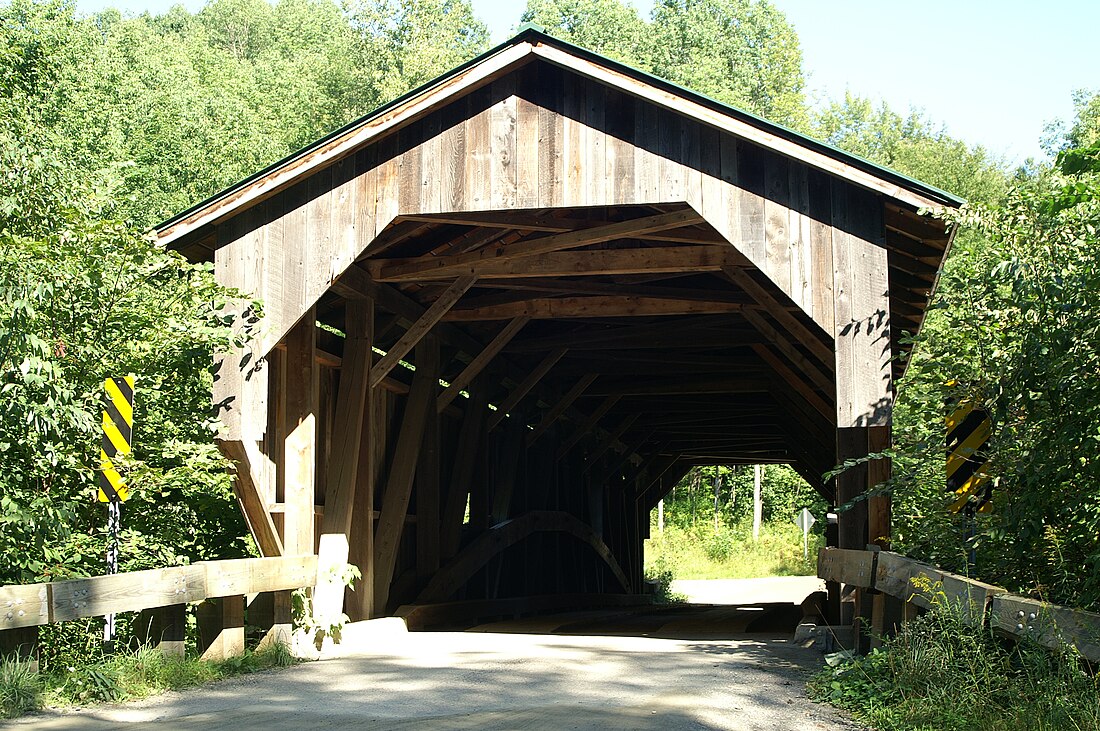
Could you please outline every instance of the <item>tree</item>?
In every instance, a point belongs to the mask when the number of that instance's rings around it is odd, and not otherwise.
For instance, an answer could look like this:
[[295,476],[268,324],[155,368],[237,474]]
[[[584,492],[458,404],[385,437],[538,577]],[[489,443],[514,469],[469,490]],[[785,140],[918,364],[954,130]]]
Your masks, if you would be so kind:
[[796,33],[781,11],[765,0],[658,0],[653,10],[653,31],[649,44],[650,66],[657,75],[720,100],[746,109],[775,122],[796,128],[803,126],[806,116],[803,92],[802,53]]
[[846,92],[844,100],[830,103],[813,115],[812,132],[816,137],[839,148],[951,192],[970,201],[993,203],[1004,194],[1008,178],[1002,162],[980,146],[971,147],[950,136],[920,113],[913,111],[904,117],[891,109],[883,102],[876,105],[866,98]]
[[134,373],[138,382],[134,456],[123,466],[134,492],[125,509],[123,568],[128,570],[205,558],[248,555],[249,540],[230,488],[227,464],[213,445],[209,398],[213,352],[227,348],[242,333],[226,305],[236,297],[216,284],[208,267],[191,265],[138,235],[130,225],[110,218],[112,207],[105,180],[84,180],[52,150],[29,150],[8,134],[0,136],[0,164],[7,173],[0,181],[0,424],[0,457],[6,466],[0,481],[0,583],[15,583],[101,572],[105,542],[102,510],[94,503],[103,378]]
[[782,13],[765,0],[660,0],[655,4],[651,22],[642,21],[633,7],[616,0],[529,0],[523,19],[541,24],[552,34],[779,123],[799,128],[806,123],[801,51],[795,31]]
[[639,68],[648,68],[647,38],[649,29],[634,7],[615,0],[529,0],[527,7],[521,18],[523,22],[534,22],[548,29],[556,36],[582,47]]

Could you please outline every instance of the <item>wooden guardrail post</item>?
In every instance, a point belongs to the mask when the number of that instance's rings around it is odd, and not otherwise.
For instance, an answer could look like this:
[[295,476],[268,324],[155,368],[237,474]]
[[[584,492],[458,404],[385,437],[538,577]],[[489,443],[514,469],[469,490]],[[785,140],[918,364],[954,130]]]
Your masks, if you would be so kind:
[[144,610],[138,620],[137,634],[147,644],[167,655],[183,657],[185,653],[187,604],[176,604],[167,606]]

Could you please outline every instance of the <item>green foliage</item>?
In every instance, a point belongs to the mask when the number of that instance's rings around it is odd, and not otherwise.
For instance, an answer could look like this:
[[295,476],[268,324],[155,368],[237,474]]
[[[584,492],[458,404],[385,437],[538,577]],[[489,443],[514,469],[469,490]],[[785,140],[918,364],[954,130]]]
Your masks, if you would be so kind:
[[[312,593],[314,589],[306,587],[295,590],[292,595],[292,613],[294,626],[308,636],[312,636],[315,647],[320,651],[326,638],[330,638],[336,643],[342,642],[342,628],[350,620],[345,613],[335,617],[318,616],[315,614]],[[356,580],[362,578],[360,569],[354,565],[345,563],[328,567],[327,575],[319,576],[318,583],[338,583],[350,588]]]
[[14,656],[0,657],[0,718],[13,718],[36,709],[41,705],[42,689],[33,661]]
[[640,17],[636,8],[616,0],[529,0],[521,19],[525,22],[535,22],[556,36],[575,44],[638,68],[647,68],[646,43],[650,33],[649,25]]
[[779,10],[765,0],[660,0],[655,3],[650,23],[642,20],[632,6],[617,0],[529,0],[522,20],[536,22],[556,36],[601,53],[684,86],[789,126],[804,127],[806,114],[803,92],[802,56],[796,32]]
[[869,100],[848,92],[843,101],[833,101],[814,115],[812,133],[817,137],[842,149],[958,195],[972,202],[995,204],[1004,194],[1008,180],[1003,163],[980,146],[970,147],[961,141],[951,137],[920,113],[913,111],[903,117],[883,103],[875,105]]
[[[732,525],[752,520],[754,471],[751,466],[708,466],[692,469],[664,498],[665,524],[686,528],[707,523],[714,525]],[[783,465],[762,465],[762,485],[763,521],[768,522],[790,522],[803,507],[809,508],[819,520],[823,520],[827,509],[824,499],[790,467]]]
[[246,530],[235,506],[223,460],[211,442],[215,427],[208,411],[213,354],[245,336],[232,310],[236,297],[216,284],[209,267],[193,265],[143,239],[126,223],[111,219],[112,203],[108,192],[78,175],[50,150],[30,151],[11,137],[0,136],[0,165],[9,172],[0,182],[0,448],[6,468],[0,478],[0,552],[6,559],[0,570],[0,582],[21,582],[99,572],[105,547],[102,506],[94,503],[103,378],[135,373],[137,385],[133,458],[122,465],[135,495],[124,507],[123,570],[211,557],[247,555]]
[[646,566],[651,569],[669,568],[680,579],[752,578],[791,575],[802,576],[815,574],[817,550],[823,543],[823,535],[812,533],[809,537],[809,558],[804,560],[802,531],[791,522],[763,523],[759,541],[753,541],[751,524],[743,523],[728,527],[722,524],[717,530],[711,524],[701,523],[691,529],[669,524],[662,533],[651,524],[651,537],[644,542]]
[[1071,649],[1054,653],[1027,641],[1019,645],[996,638],[989,629],[969,626],[948,610],[937,609],[904,625],[898,635],[864,657],[850,658],[816,676],[810,684],[811,696],[851,711],[858,719],[884,731],[913,731],[929,729],[1004,731],[1042,729],[1094,729],[1100,725],[1100,686]]
[[895,517],[901,549],[958,571],[962,565],[961,528],[944,508],[941,411],[948,379],[956,379],[986,403],[996,424],[990,447],[996,484],[993,515],[979,517],[979,531],[973,543],[978,549],[978,575],[1012,589],[1074,606],[1100,607],[1100,491],[1100,462],[1096,458],[1100,435],[1100,189],[1093,149],[1063,152],[1057,170],[1013,182],[1000,205],[969,205],[951,219],[966,227],[941,277],[939,297],[923,331],[895,412],[896,476]]
[[648,583],[652,584],[655,601],[660,604],[681,603],[686,602],[687,598],[683,595],[672,591],[671,586],[675,578],[673,569],[663,558],[659,558],[653,564],[646,567],[644,573],[644,580]]
[[[10,660],[0,661],[0,708],[12,717],[36,708],[44,701],[57,706],[83,705],[143,698],[170,690],[177,690],[237,675],[292,665],[296,660],[287,645],[275,643],[258,650],[248,650],[239,656],[216,662],[164,654],[148,647],[122,651],[84,662],[76,661],[66,665],[54,665],[40,673],[29,673],[27,663]],[[22,705],[7,705],[8,696],[21,699]]]

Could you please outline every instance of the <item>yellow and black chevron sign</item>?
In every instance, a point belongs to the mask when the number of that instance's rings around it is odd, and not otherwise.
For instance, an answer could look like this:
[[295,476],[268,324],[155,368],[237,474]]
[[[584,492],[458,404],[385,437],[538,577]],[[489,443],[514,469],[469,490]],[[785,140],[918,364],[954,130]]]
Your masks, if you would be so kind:
[[989,473],[989,460],[985,448],[992,433],[992,423],[988,412],[974,400],[963,399],[946,418],[947,434],[946,443],[947,459],[946,468],[947,486],[955,498],[948,508],[957,513],[970,503],[973,496],[977,498],[975,506],[978,512],[989,512],[991,508],[992,479]]
[[113,461],[118,454],[128,455],[131,451],[133,426],[134,376],[130,375],[122,378],[109,378],[104,381],[105,393],[105,403],[102,421],[103,435],[101,444],[98,498],[100,502],[126,501],[129,496],[129,490]]

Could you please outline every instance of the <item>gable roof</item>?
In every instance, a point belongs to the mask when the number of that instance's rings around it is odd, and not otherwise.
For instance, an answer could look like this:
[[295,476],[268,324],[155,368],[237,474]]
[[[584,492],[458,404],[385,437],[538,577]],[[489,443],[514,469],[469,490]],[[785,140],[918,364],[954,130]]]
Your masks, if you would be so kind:
[[552,36],[530,24],[507,41],[314,142],[154,227],[160,242],[175,247],[207,230],[209,226],[295,183],[313,171],[330,164],[367,143],[409,123],[443,103],[483,85],[534,60],[540,58],[731,133],[896,200],[912,208],[957,207],[964,201],[956,196],[725,103],[716,100]]

